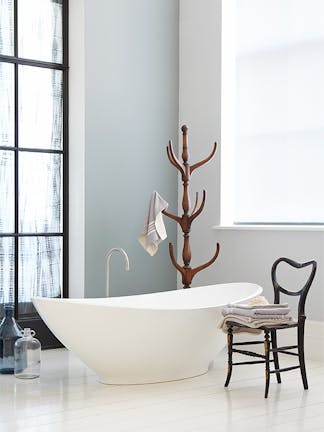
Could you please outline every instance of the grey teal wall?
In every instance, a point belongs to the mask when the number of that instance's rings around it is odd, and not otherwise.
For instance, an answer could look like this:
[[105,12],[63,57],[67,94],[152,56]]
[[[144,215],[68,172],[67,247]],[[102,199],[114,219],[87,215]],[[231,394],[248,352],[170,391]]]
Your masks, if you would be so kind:
[[155,188],[168,201],[172,210],[176,212],[177,198],[177,173],[167,160],[165,148],[170,138],[176,142],[178,133],[178,52],[179,6],[176,0],[86,0],[84,5],[85,29],[85,93],[84,97],[85,113],[85,297],[103,296],[105,289],[105,254],[111,247],[123,247],[129,255],[131,270],[125,273],[123,258],[117,255],[111,258],[110,289],[111,296],[126,295],[176,289],[176,275],[168,257],[168,240],[176,243],[176,225],[171,221],[165,221],[169,238],[162,243],[155,257],[150,257],[139,244],[137,239],[142,229],[150,195]]

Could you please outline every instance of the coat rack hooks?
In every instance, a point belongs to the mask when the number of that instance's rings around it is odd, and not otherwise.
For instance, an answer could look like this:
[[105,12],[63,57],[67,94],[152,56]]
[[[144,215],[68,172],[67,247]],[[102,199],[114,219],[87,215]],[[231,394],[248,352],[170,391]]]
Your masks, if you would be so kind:
[[216,141],[212,150],[208,157],[192,165],[189,164],[188,140],[187,141],[188,129],[184,124],[181,128],[182,134],[182,164],[175,155],[171,140],[166,148],[168,158],[171,164],[180,171],[183,184],[183,191],[182,206],[183,212],[182,216],[175,215],[163,209],[163,214],[179,223],[183,233],[184,241],[182,254],[183,262],[183,267],[179,264],[174,256],[173,247],[172,243],[169,243],[169,250],[171,261],[175,268],[181,273],[182,277],[183,288],[190,288],[193,277],[200,271],[214,263],[218,256],[220,248],[219,243],[216,244],[216,251],[212,258],[207,262],[195,268],[190,267],[191,256],[190,239],[191,223],[200,215],[204,208],[206,199],[206,192],[204,189],[201,203],[199,206],[199,200],[198,191],[196,193],[195,203],[190,215],[189,183],[191,175],[194,170],[210,161],[215,154],[217,147]]

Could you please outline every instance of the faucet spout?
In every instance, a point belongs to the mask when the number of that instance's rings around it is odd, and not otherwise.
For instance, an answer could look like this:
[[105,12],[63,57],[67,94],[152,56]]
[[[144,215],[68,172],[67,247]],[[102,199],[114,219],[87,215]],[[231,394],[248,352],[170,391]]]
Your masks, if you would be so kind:
[[130,268],[129,263],[129,259],[127,254],[124,249],[120,248],[113,248],[109,250],[106,255],[106,297],[109,297],[109,283],[110,265],[110,261],[111,255],[115,252],[117,252],[123,255],[125,259],[125,270],[128,271],[129,271]]

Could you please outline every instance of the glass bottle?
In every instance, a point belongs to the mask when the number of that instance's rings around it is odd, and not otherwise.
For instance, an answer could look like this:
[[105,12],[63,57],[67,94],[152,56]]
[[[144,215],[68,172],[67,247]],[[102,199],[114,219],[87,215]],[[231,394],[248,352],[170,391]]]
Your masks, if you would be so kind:
[[21,337],[21,329],[16,322],[14,316],[14,304],[4,304],[4,317],[0,325],[0,374],[14,374],[14,345],[17,339]]
[[38,339],[34,338],[35,331],[28,328],[24,328],[22,332],[22,337],[16,340],[14,348],[14,373],[17,378],[27,379],[31,379],[36,378],[40,376],[40,367],[41,345]]

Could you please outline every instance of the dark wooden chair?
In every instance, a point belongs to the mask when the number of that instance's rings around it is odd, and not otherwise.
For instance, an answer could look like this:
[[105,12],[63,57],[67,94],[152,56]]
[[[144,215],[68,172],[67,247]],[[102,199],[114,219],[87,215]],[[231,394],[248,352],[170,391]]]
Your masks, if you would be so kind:
[[[279,258],[274,262],[271,272],[271,276],[274,289],[274,304],[280,304],[280,293],[290,296],[300,296],[298,304],[298,320],[291,323],[274,326],[263,326],[258,328],[264,331],[264,341],[252,341],[233,343],[233,327],[239,327],[243,330],[246,326],[233,321],[227,322],[228,330],[227,336],[228,344],[228,370],[225,387],[229,385],[232,373],[232,369],[234,365],[243,365],[250,364],[265,363],[265,374],[266,380],[264,398],[268,397],[270,378],[270,374],[276,373],[277,382],[281,384],[281,372],[288,371],[295,369],[300,368],[304,389],[308,389],[304,355],[304,332],[306,316],[305,315],[305,301],[316,272],[317,264],[314,260],[303,263],[299,263],[287,258]],[[277,281],[277,277],[276,273],[278,264],[284,262],[298,269],[310,266],[312,267],[309,277],[303,288],[298,291],[290,291],[280,286]],[[297,345],[293,345],[280,347],[277,346],[277,331],[284,329],[292,328],[297,327]],[[293,355],[298,357],[299,361],[298,365],[284,368],[280,368],[278,353]],[[235,346],[254,345],[256,344],[264,344],[264,354],[262,354],[242,349],[232,348]],[[233,353],[238,353],[254,357],[260,358],[261,360],[243,362],[232,362]],[[270,363],[274,362],[274,369],[270,371]],[[297,353],[289,351],[297,348]],[[269,359],[272,352],[273,359]]]

